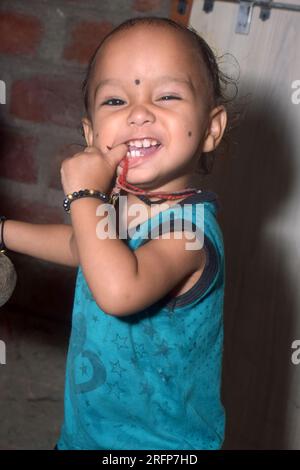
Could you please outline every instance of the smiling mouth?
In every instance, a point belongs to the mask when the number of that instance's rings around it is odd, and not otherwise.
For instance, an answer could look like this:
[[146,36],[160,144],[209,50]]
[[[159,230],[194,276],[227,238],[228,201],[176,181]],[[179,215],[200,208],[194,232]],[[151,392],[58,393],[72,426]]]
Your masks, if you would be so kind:
[[132,168],[140,165],[154,157],[157,153],[163,146],[158,140],[150,138],[145,138],[143,139],[138,139],[132,140],[125,142],[128,146],[128,150],[126,156],[119,164],[122,169],[125,165],[125,159],[128,163],[128,168]]
[[141,139],[131,140],[128,142],[127,141],[128,149],[126,156],[129,158],[146,157],[152,155],[157,149],[161,147],[161,143],[158,140],[149,138],[150,139],[146,138],[145,139]]

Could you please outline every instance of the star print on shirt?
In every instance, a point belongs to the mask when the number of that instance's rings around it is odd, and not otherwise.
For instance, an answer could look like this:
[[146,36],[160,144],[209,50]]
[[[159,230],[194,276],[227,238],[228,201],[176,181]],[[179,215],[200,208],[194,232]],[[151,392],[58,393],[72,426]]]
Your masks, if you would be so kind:
[[145,357],[143,356],[147,355],[147,352],[145,351],[145,347],[144,344],[136,344],[135,347],[135,351],[137,356],[140,358]]
[[82,375],[87,375],[87,366],[83,364],[82,364],[80,368],[80,369],[82,373]]
[[106,384],[109,389],[109,393],[112,394],[113,394],[117,397],[118,401],[121,397],[121,394],[125,394],[126,392],[125,390],[121,388],[118,382],[113,382],[115,383],[108,383]]
[[152,324],[146,324],[143,326],[143,330],[145,334],[151,337],[152,340],[156,332],[154,329]]
[[154,424],[160,427],[161,427],[163,422],[164,424],[164,428],[169,430],[172,434],[173,429],[169,426],[166,427],[167,422],[166,417],[166,415],[172,415],[172,410],[169,405],[167,401],[166,400],[161,403],[156,402],[152,404],[153,408],[153,415],[152,413]]
[[[126,343],[128,339],[128,337],[121,337],[118,333],[114,336],[116,337],[110,342],[112,342],[116,345],[118,349],[125,348],[123,349],[128,349],[128,347]],[[120,344],[121,343],[123,344]]]
[[120,366],[120,362],[118,359],[118,361],[114,363],[115,362],[110,361],[110,363],[111,363],[113,367],[112,367],[111,371],[118,374],[121,378],[122,374],[122,371],[126,372],[128,370],[123,368]]
[[154,355],[162,355],[166,357],[170,354],[171,348],[170,348],[165,340],[163,340],[160,344],[156,345],[157,347],[157,349]]

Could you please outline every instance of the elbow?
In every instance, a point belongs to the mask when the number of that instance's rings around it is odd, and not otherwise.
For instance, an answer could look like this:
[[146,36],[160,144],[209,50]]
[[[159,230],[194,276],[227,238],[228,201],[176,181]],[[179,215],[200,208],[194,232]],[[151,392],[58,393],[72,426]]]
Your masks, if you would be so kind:
[[130,315],[138,312],[141,306],[139,296],[137,296],[137,284],[136,279],[127,278],[127,280],[121,279],[114,282],[109,282],[105,290],[104,290],[102,285],[100,289],[97,288],[97,282],[93,287],[92,293],[97,304],[103,311],[109,315],[121,317]]
[[106,315],[108,315],[116,317],[124,317],[132,314],[137,313],[137,312],[130,309],[126,308],[126,305],[119,305],[121,304],[115,302],[103,305],[103,303],[101,303],[101,304],[97,302],[97,304],[103,311]]
[[103,310],[105,314],[118,317],[121,317],[136,313],[138,312],[132,308],[129,294],[121,296],[116,293],[110,292],[110,295],[104,299],[103,297],[100,299],[95,298],[98,307]]

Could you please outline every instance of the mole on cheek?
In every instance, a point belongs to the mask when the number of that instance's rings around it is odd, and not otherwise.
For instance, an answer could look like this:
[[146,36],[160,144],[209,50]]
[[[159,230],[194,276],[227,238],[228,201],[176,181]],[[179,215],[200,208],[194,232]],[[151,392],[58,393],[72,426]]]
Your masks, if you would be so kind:
[[189,138],[190,137],[192,136],[192,132],[190,130],[188,133]]
[[136,79],[135,82],[136,85],[139,85],[140,84],[140,80],[138,79]]

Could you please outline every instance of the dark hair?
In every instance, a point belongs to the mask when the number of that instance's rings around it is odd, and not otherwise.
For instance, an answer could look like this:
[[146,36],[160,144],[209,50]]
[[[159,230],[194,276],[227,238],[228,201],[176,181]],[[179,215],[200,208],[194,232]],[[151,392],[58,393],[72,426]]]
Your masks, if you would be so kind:
[[[230,108],[230,104],[235,98],[238,92],[236,80],[221,71],[218,64],[218,60],[225,56],[217,57],[211,48],[203,38],[199,35],[197,31],[190,26],[187,27],[168,18],[162,17],[146,16],[148,17],[137,17],[126,20],[107,34],[98,45],[89,62],[87,69],[85,78],[82,85],[84,104],[87,116],[90,120],[89,103],[89,87],[96,59],[97,54],[105,41],[117,32],[132,28],[137,25],[156,26],[173,28],[183,33],[195,48],[206,67],[211,90],[211,107],[222,105],[226,107],[228,119],[226,128],[221,142],[226,144],[227,151],[229,142],[228,137],[229,132],[233,129],[235,123],[239,118],[240,113]],[[215,151],[211,152],[206,152],[199,156],[198,164],[196,172],[205,175],[211,173],[215,157]],[[236,93],[231,99],[227,92],[227,87],[233,85]]]

